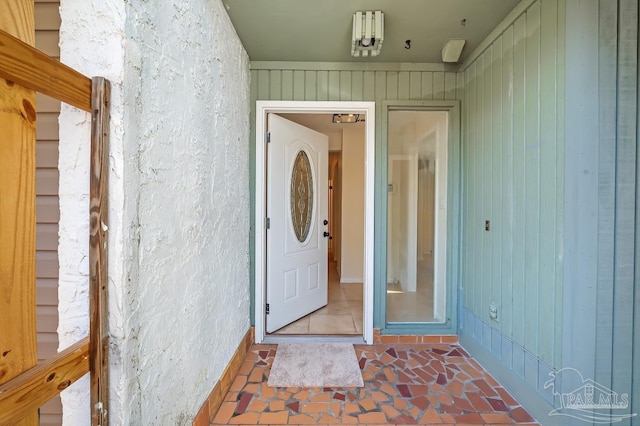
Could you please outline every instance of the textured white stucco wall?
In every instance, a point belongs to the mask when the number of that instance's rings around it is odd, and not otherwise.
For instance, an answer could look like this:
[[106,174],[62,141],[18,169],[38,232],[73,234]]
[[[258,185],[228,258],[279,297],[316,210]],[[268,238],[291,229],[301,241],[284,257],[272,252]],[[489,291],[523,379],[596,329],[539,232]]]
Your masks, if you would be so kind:
[[[123,140],[123,117],[122,84],[124,73],[124,55],[125,35],[124,31],[125,9],[123,0],[62,0],[60,10],[62,21],[60,31],[61,61],[88,76],[104,76],[112,82],[109,173],[110,184],[109,199],[109,261],[111,360],[111,399],[112,409],[117,417],[121,411],[122,397],[122,362],[120,354],[124,336],[122,306],[123,284],[125,280],[125,264],[123,255],[128,239],[124,237],[126,223],[124,219]],[[62,103],[60,118],[59,168],[60,172],[59,283],[59,322],[60,350],[88,334],[88,215],[90,132],[90,115]],[[63,425],[90,425],[89,388],[88,377],[86,376],[62,393],[63,411]]]
[[[190,424],[249,327],[249,144],[249,61],[220,0],[204,0],[151,2],[139,0],[62,0],[61,54],[64,61],[88,75],[104,75],[115,83],[113,92],[110,161],[110,244],[109,248],[111,363],[111,424]],[[60,290],[61,334],[69,336],[61,345],[86,333],[87,313],[84,298],[76,299],[77,288],[86,294],[86,228],[83,202],[86,206],[89,119],[83,114],[66,109],[61,117],[61,187],[61,207],[67,217],[60,231],[61,275],[69,284]],[[88,404],[80,399],[88,393],[81,383],[63,399],[66,425],[88,424]]]

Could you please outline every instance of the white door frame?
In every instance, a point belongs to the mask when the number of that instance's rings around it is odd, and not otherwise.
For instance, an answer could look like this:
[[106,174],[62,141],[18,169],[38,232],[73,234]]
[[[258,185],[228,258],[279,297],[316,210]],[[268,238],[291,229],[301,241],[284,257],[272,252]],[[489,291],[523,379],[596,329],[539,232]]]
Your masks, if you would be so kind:
[[364,243],[365,247],[363,295],[363,337],[366,344],[373,344],[373,298],[374,228],[374,182],[375,160],[375,102],[308,101],[256,101],[256,151],[255,214],[255,343],[262,343],[266,335],[265,326],[266,280],[266,158],[266,119],[268,113],[306,113],[319,114],[354,113],[366,115],[365,128],[365,228]]

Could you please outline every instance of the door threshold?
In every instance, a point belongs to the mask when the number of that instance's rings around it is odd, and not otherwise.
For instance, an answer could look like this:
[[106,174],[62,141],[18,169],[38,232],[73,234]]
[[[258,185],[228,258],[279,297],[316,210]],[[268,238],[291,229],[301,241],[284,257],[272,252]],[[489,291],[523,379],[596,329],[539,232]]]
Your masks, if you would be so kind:
[[325,343],[329,342],[344,343],[349,343],[361,345],[365,345],[366,343],[363,336],[359,336],[353,335],[354,336],[340,335],[266,335],[261,343],[266,344],[293,343]]

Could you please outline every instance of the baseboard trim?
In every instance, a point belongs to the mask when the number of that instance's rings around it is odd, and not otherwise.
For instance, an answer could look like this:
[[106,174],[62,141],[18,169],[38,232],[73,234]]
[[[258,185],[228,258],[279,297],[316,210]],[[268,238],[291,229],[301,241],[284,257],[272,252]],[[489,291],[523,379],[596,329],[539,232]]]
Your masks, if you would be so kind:
[[555,408],[550,404],[539,394],[525,382],[514,373],[503,365],[486,349],[472,337],[462,334],[460,337],[460,345],[471,355],[519,402],[529,414],[546,426],[559,426],[563,424],[562,419],[557,418],[563,416],[550,416],[548,414]]
[[361,284],[364,282],[362,277],[358,278],[340,278],[340,283],[343,284]]
[[202,405],[199,411],[195,417],[192,426],[209,426],[211,417],[216,414],[222,402],[246,357],[247,352],[249,348],[254,342],[254,327],[250,327],[241,341],[239,345],[220,378],[215,384],[209,395]]

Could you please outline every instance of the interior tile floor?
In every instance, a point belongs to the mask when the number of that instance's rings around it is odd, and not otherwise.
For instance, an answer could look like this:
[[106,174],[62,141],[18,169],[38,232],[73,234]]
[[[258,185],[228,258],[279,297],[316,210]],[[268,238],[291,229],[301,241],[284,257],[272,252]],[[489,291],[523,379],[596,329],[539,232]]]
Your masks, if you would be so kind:
[[[276,335],[362,335],[363,315],[363,283],[351,283],[341,284],[337,270],[336,262],[330,260],[328,275],[328,305],[272,333]],[[388,284],[387,299],[387,309],[389,322],[426,322],[435,321],[433,314],[433,273],[432,262],[426,260],[419,263],[419,281],[415,292],[404,292],[399,284]]]
[[250,350],[220,408],[211,420],[211,425],[230,424],[268,424],[275,425],[298,424],[427,424],[538,425],[520,404],[472,358],[459,345],[437,344],[432,345],[378,344],[371,346],[355,346],[365,385],[361,388],[270,388],[267,384],[271,366],[277,351],[277,345],[253,345]]
[[415,291],[405,291],[400,283],[388,283],[387,288],[387,320],[390,322],[433,322],[437,320],[434,317],[434,302],[433,257],[429,254],[417,262],[417,279]]
[[272,334],[281,335],[362,335],[363,315],[363,283],[353,283],[341,284],[337,271],[336,262],[330,261],[328,275],[328,305],[288,325]]

